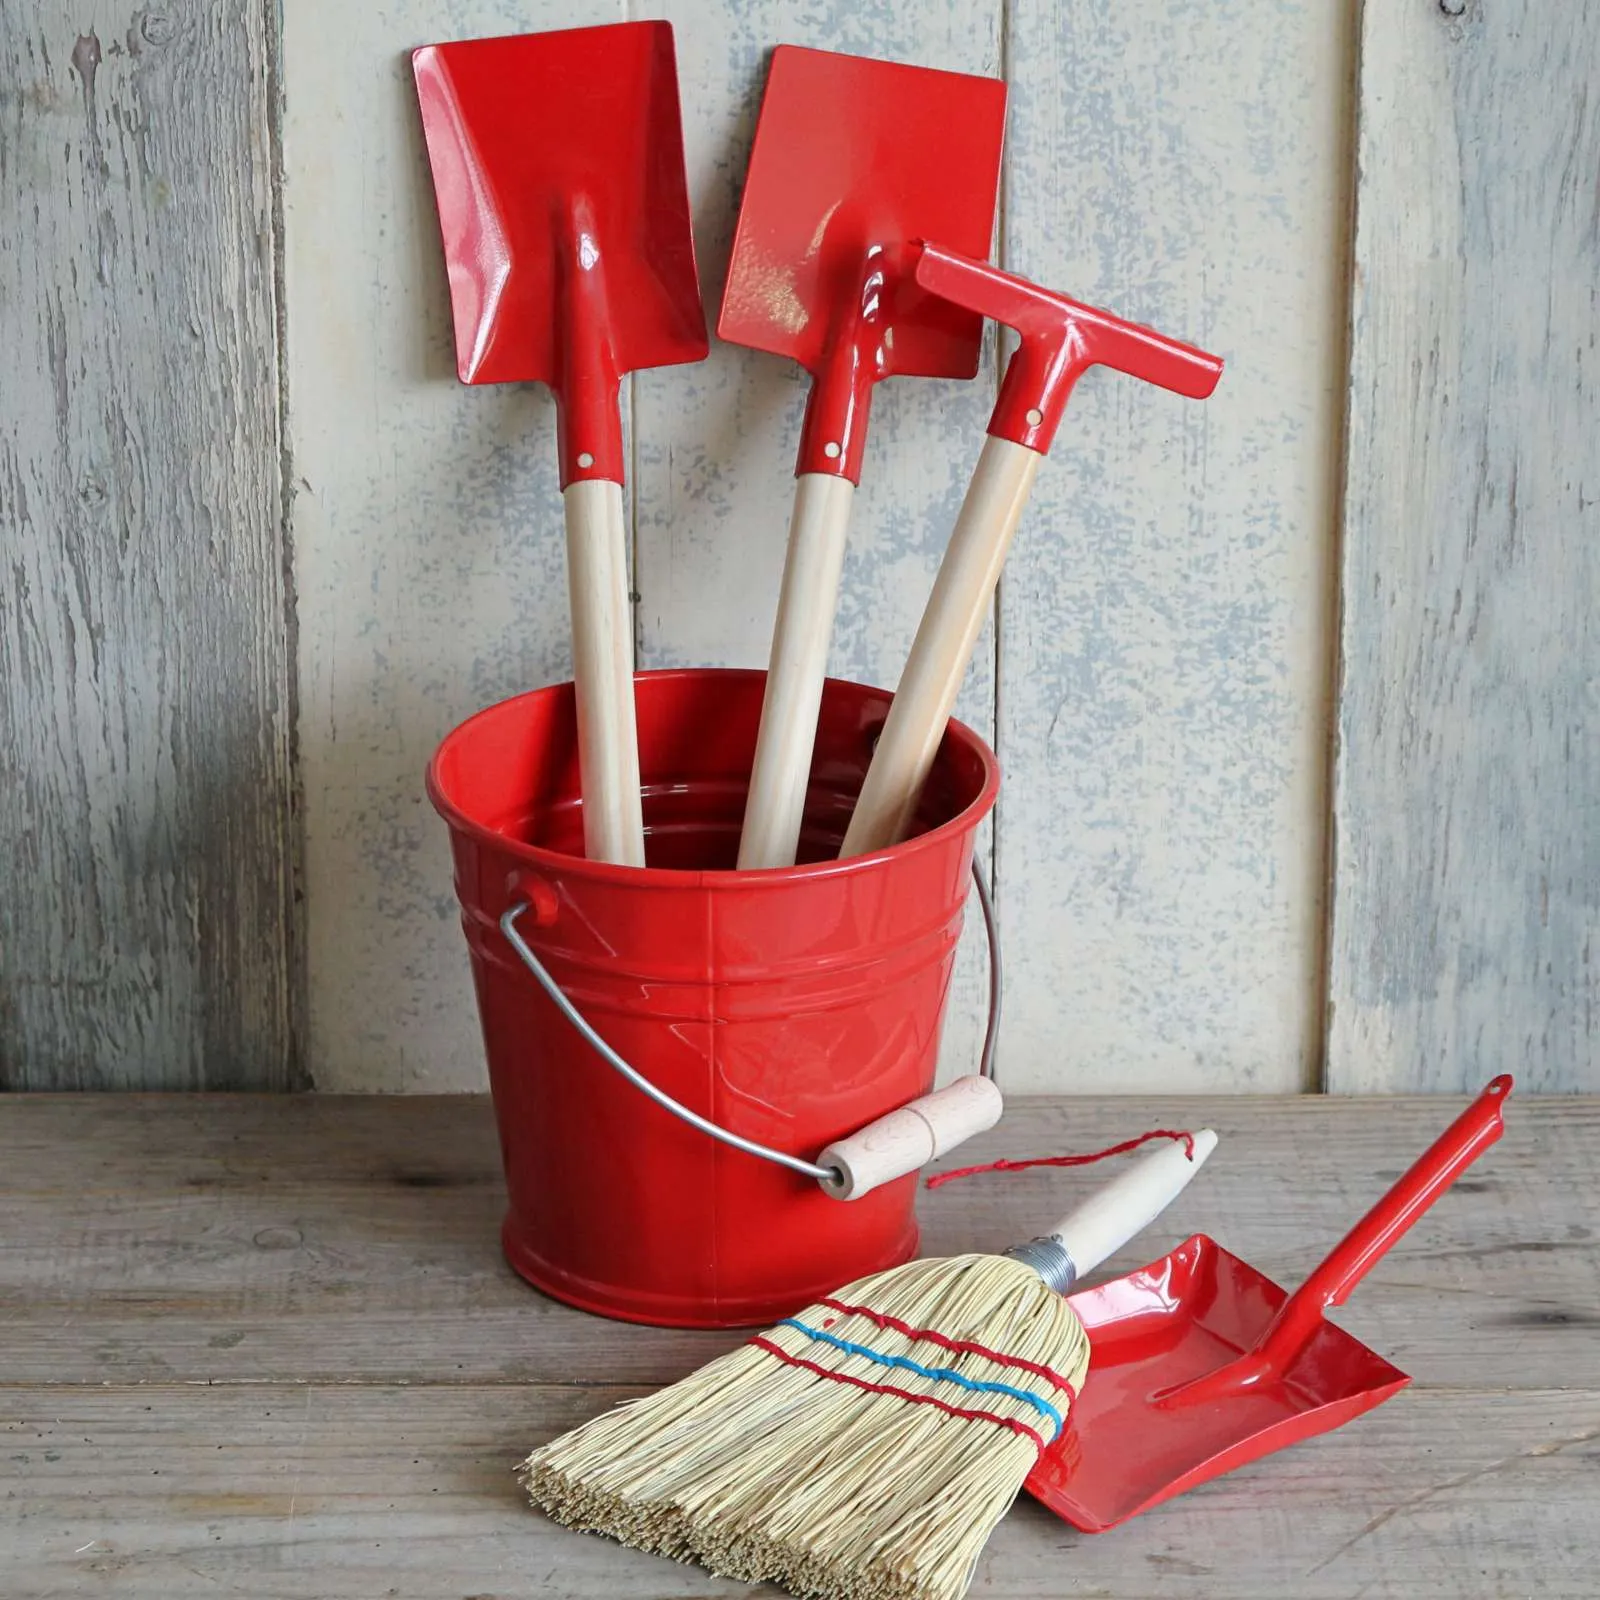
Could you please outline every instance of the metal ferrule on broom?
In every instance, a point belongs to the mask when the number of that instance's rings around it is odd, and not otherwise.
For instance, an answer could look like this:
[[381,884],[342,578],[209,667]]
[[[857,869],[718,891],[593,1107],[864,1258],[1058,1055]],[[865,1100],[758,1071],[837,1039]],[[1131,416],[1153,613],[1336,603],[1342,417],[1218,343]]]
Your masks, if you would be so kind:
[[1071,1255],[1061,1240],[1051,1236],[1041,1236],[1002,1252],[1006,1257],[1020,1262],[1034,1270],[1051,1290],[1059,1294],[1068,1294],[1079,1278],[1079,1271]]

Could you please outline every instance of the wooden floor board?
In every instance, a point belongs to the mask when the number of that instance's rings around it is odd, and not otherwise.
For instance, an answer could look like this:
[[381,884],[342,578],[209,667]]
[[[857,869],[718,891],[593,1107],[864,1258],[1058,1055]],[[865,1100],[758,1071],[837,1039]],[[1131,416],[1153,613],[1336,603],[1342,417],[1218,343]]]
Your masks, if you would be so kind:
[[[233,1592],[285,1600],[558,1596],[648,1600],[747,1596],[751,1590],[554,1527],[526,1505],[513,1478],[515,1463],[535,1444],[637,1390],[530,1386],[509,1397],[502,1388],[272,1386],[0,1389],[0,1565],[9,1595],[117,1595],[119,1600],[176,1600]],[[1600,1393],[1450,1391],[1410,1393],[1355,1424],[1216,1482],[1104,1536],[1084,1537],[1025,1500],[996,1533],[971,1594],[989,1600],[1052,1600],[1065,1595],[1343,1600],[1347,1597],[1514,1593],[1536,1571],[1542,1596],[1593,1595],[1592,1542],[1581,1535],[1600,1458]]]
[[[477,1098],[243,1097],[185,1100],[58,1097],[0,1102],[0,1301],[8,1308],[0,1337],[9,1375],[18,1381],[559,1381],[591,1365],[617,1381],[670,1381],[737,1337],[637,1329],[575,1313],[528,1290],[504,1265],[497,1240],[503,1201],[491,1107]],[[1600,1382],[1600,1203],[1569,1175],[1591,1170],[1600,1147],[1600,1101],[1512,1099],[1506,1136],[1372,1274],[1339,1318],[1425,1384],[1477,1383],[1486,1339],[1515,1338],[1518,1357],[1502,1381],[1534,1387]],[[1147,1127],[1216,1125],[1223,1141],[1207,1170],[1174,1210],[1120,1259],[1128,1267],[1201,1230],[1280,1281],[1292,1285],[1451,1117],[1459,1101],[1303,1100],[1214,1099],[1191,1101],[1017,1100],[1002,1125],[946,1162],[1097,1149]],[[1090,1171],[1047,1170],[979,1177],[922,1195],[925,1252],[991,1249],[1030,1235],[1096,1181]]]
[[[531,1445],[703,1360],[740,1336],[625,1327],[554,1305],[524,1286],[499,1259],[501,1192],[492,1109],[475,1099],[0,1097],[0,1595],[172,1600],[226,1593],[289,1600],[550,1596],[582,1600],[741,1600],[757,1592],[557,1529],[524,1506],[511,1471]],[[1600,1101],[1513,1099],[1505,1136],[1356,1291],[1340,1319],[1416,1377],[1413,1388],[1350,1427],[1256,1464],[1100,1538],[1082,1538],[1025,1499],[994,1536],[971,1593],[994,1600],[1079,1596],[1246,1600],[1593,1595],[1600,1541],[1590,1530],[1600,1452],[1600,1308],[1593,1187]],[[1284,1281],[1293,1281],[1456,1112],[1459,1100],[1014,1100],[1001,1127],[959,1153],[959,1161],[1096,1149],[1146,1127],[1217,1125],[1223,1142],[1207,1171],[1129,1261],[1200,1229]],[[1049,1169],[976,1178],[921,1197],[926,1251],[984,1248],[1024,1235],[1094,1181],[1092,1173]]]

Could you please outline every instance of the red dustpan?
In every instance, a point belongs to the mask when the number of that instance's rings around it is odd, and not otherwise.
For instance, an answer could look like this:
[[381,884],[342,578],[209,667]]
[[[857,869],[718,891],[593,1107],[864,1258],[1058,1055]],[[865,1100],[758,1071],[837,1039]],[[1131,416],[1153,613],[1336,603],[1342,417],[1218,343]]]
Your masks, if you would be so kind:
[[1513,1080],[1501,1075],[1430,1147],[1292,1295],[1202,1234],[1191,1238],[1169,1255],[1136,1273],[1070,1296],[1092,1344],[1089,1373],[1062,1435],[1040,1458],[1025,1487],[1053,1511],[1085,1532],[1101,1532],[1189,1488],[1304,1438],[1332,1429],[1383,1402],[1411,1380],[1347,1332],[1325,1320],[1325,1310],[1343,1303],[1349,1292],[1476,1157],[1503,1132],[1502,1107]]
[[644,864],[623,505],[624,454],[618,390],[629,371],[703,359],[708,350],[691,237],[672,34],[665,22],[639,22],[427,46],[414,52],[413,63],[448,266],[459,376],[466,383],[541,381],[556,396],[560,475],[567,530],[585,845],[591,859]]

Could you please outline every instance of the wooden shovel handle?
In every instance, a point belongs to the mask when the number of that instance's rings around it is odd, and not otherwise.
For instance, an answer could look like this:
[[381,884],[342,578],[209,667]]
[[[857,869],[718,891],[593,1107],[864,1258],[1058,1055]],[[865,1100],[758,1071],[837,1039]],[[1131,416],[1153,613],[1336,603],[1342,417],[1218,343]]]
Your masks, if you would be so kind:
[[906,835],[955,702],[1016,527],[1024,509],[1042,456],[1030,448],[990,435],[985,442],[841,848],[841,858],[863,854],[895,844]]
[[740,870],[792,866],[795,861],[855,485],[847,476],[807,472],[798,477],[755,756],[737,863]]
[[620,483],[584,478],[570,483],[563,492],[577,711],[585,852],[589,859],[641,867],[645,864],[624,514]]

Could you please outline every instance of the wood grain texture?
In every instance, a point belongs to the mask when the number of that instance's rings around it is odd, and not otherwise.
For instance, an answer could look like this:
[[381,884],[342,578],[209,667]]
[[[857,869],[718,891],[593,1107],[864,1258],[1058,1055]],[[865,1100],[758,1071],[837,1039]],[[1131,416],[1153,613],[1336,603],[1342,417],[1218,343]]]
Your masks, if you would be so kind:
[[[321,1097],[6,1101],[0,1131],[0,1379],[26,1383],[560,1382],[591,1371],[625,1384],[670,1381],[734,1343],[738,1335],[629,1328],[574,1312],[527,1289],[503,1263],[497,1238],[504,1202],[491,1107],[480,1097]],[[1600,1388],[1600,1221],[1586,1180],[1600,1136],[1600,1101],[1517,1098],[1508,1106],[1506,1135],[1362,1284],[1338,1319],[1425,1385]],[[1283,1284],[1294,1284],[1455,1114],[1451,1103],[1309,1097],[1292,1105],[1250,1096],[1204,1099],[1014,1100],[1002,1123],[938,1165],[1103,1148],[1149,1126],[1217,1128],[1220,1148],[1174,1209],[1107,1269],[1126,1270],[1202,1230]],[[1035,1234],[1098,1184],[1094,1171],[1039,1170],[956,1182],[919,1197],[924,1254],[990,1249]]]
[[[488,1104],[477,1097],[54,1097],[0,1101],[0,1569],[7,1594],[175,1600],[227,1592],[285,1600],[552,1596],[578,1600],[750,1597],[752,1590],[555,1528],[526,1507],[511,1472],[529,1447],[699,1363],[738,1338],[609,1324],[544,1301],[498,1263],[498,1163]],[[1589,1195],[1600,1100],[1515,1098],[1504,1137],[1361,1286],[1340,1319],[1415,1375],[1416,1385],[1367,1418],[1214,1482],[1102,1538],[1084,1538],[1022,1499],[984,1553],[972,1594],[1000,1600],[1091,1594],[1122,1600],[1591,1596],[1598,1547],[1591,1514],[1600,1420],[1595,1214]],[[1452,1114],[1449,1100],[1228,1097],[1205,1100],[1019,1100],[979,1153],[1014,1156],[1096,1146],[1148,1124],[1216,1122],[1224,1143],[1148,1250],[1201,1225],[1272,1275],[1291,1280]],[[983,1247],[1027,1230],[1093,1181],[1089,1172],[1037,1171],[953,1184],[923,1198],[928,1251]]]
[[1593,462],[1600,417],[1595,286],[1600,250],[1595,174],[1600,168],[1600,4],[1430,3],[1365,8],[1343,573],[1342,680],[1335,796],[1335,880],[1330,959],[1329,1085],[1342,1090],[1460,1088],[1504,1067],[1535,1088],[1600,1088],[1600,974],[1593,942],[1600,919],[1600,749],[1596,729],[1600,514]]
[[[0,1564],[13,1594],[166,1600],[239,1593],[270,1600],[489,1600],[777,1600],[778,1590],[728,1582],[556,1526],[526,1506],[512,1470],[531,1447],[639,1391],[607,1386],[281,1387],[0,1388],[0,1479],[8,1509],[0,1528]],[[1103,1537],[1082,1537],[1023,1496],[990,1540],[970,1593],[979,1600],[1055,1600],[1067,1594],[1126,1600],[1470,1600],[1535,1593],[1556,1600],[1592,1597],[1596,1549],[1591,1500],[1600,1395],[1586,1390],[1502,1392],[1474,1389],[1407,1393],[1356,1424],[1214,1482]]]
[[623,20],[621,3],[574,8],[551,0],[405,0],[381,7],[284,0],[285,198],[289,381],[296,469],[293,521],[300,624],[301,767],[305,792],[310,1054],[315,1085],[336,1090],[474,1089],[486,1083],[480,1036],[453,891],[445,828],[424,799],[423,771],[441,736],[471,712],[521,690],[571,677],[572,657],[552,398],[535,385],[463,386],[456,380],[444,263],[408,53],[424,42]]
[[294,1077],[295,846],[291,815],[289,648],[281,503],[272,113],[276,10],[255,0],[221,0],[171,11],[105,1],[6,0],[0,7],[0,338],[8,367],[0,400],[0,522],[6,551],[0,622],[0,856],[8,870],[0,905],[0,1087],[286,1087]]
[[[777,607],[807,379],[791,362],[720,343],[703,366],[635,375],[633,408],[636,554],[641,667],[705,664],[766,667]],[[682,0],[633,8],[632,15],[670,17],[676,32],[689,182],[708,323],[715,324],[770,47],[782,42],[991,76],[1002,73],[1001,0],[829,0],[799,9],[780,0]],[[973,383],[900,378],[877,389],[861,482],[854,503],[828,670],[834,675],[892,687],[898,678],[965,488],[967,455],[976,450],[994,393],[993,349],[986,347],[983,367]],[[980,916],[972,904],[958,955],[941,1055],[941,1082],[974,1069],[983,1038],[987,970]],[[993,743],[994,635],[990,625],[981,638],[955,713]],[[992,859],[988,825],[979,837],[980,861]]]
[[1312,1088],[1319,1062],[1325,721],[1338,366],[1343,345],[1343,225],[1349,156],[1350,8],[1327,4],[1108,7],[1086,0],[1012,7],[1010,141],[1003,248],[1006,267],[1222,354],[1229,364],[1212,400],[1193,403],[1101,370],[1080,383],[1002,578],[999,739],[1007,786],[999,815],[998,882],[1009,959],[1007,1077],[1015,1085],[1060,1091]]

